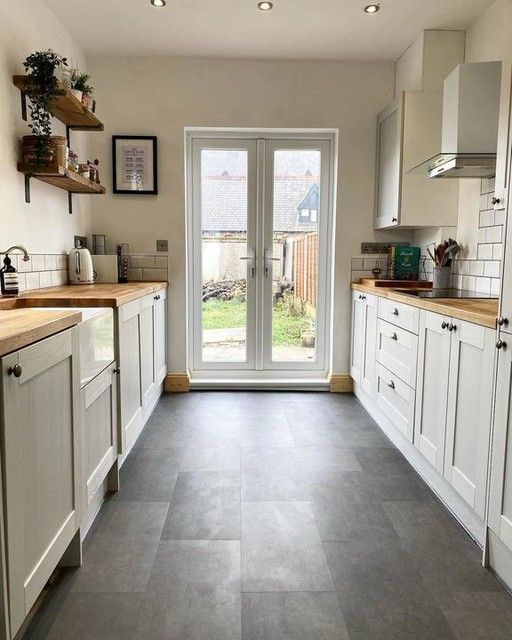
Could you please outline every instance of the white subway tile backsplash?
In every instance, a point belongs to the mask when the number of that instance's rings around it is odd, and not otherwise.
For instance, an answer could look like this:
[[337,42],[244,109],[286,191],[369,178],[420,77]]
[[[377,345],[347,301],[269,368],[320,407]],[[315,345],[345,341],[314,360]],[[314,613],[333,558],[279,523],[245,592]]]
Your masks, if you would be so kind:
[[485,243],[486,241],[486,229],[484,228],[479,228],[477,232],[477,244]]
[[485,234],[486,242],[491,243],[496,243],[502,241],[502,226],[495,226],[493,227],[489,227],[485,229]]
[[51,271],[43,271],[39,273],[39,282],[40,288],[51,287],[52,285]]
[[504,225],[506,220],[506,211],[504,210],[496,210],[494,216],[495,225]]
[[501,260],[503,256],[503,245],[498,243],[492,245],[493,249],[493,259],[497,260]]
[[489,244],[479,244],[477,248],[477,259],[482,260],[492,260],[493,256],[493,246],[495,245]]
[[142,268],[130,268],[129,271],[129,279],[135,281],[141,281],[143,278],[143,272]]
[[480,211],[479,216],[479,228],[493,226],[495,223],[495,212],[492,210],[486,210],[484,211]]
[[498,278],[491,278],[491,294],[494,295],[499,295],[500,293],[500,279]]
[[351,270],[363,270],[363,266],[364,262],[363,258],[357,258],[353,257],[352,259],[351,257]]
[[477,277],[476,279],[476,283],[475,290],[478,292],[482,293],[489,294],[491,290],[491,279],[489,278],[481,277]]
[[26,280],[26,289],[28,290],[39,289],[40,287],[40,279],[39,272],[31,272],[25,274]]
[[472,261],[470,261],[469,270],[470,275],[475,276],[479,276],[483,275],[483,262],[476,260]]
[[57,255],[49,254],[45,256],[45,270],[51,271],[52,270],[56,270],[57,268]]
[[162,268],[167,269],[168,267],[168,257],[166,256],[156,256],[155,259],[155,267],[158,268]]
[[493,261],[492,260],[484,262],[484,275],[491,277],[499,277],[500,273],[501,263],[498,261]]
[[145,268],[143,270],[143,281],[167,281],[167,269]]
[[31,262],[31,271],[44,271],[45,269],[45,255],[36,254],[31,256],[31,260],[28,262]]
[[130,267],[135,269],[136,268],[155,268],[155,256],[150,255],[146,256],[138,255],[130,255]]

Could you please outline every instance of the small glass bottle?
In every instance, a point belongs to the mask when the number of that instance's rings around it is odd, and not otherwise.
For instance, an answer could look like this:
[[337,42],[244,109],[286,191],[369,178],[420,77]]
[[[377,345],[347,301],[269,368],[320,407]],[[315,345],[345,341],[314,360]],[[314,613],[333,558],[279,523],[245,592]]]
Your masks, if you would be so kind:
[[17,296],[19,293],[18,275],[16,270],[11,263],[11,259],[6,255],[3,261],[4,265],[0,271],[0,280],[1,292],[3,296]]

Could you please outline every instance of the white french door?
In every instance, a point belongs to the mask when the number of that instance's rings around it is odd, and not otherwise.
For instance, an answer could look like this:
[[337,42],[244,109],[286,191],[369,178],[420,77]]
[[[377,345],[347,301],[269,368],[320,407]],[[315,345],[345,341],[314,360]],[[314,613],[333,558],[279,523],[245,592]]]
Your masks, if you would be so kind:
[[220,379],[323,378],[327,375],[330,328],[330,305],[331,259],[334,133],[301,133],[195,131],[187,134],[189,250],[190,371],[192,379]]

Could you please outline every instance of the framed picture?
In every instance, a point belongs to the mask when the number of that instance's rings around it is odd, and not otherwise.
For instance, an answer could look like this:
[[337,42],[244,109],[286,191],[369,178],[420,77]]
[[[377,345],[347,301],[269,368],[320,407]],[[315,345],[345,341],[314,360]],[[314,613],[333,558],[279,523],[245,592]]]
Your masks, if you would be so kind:
[[113,194],[122,194],[156,195],[158,191],[157,180],[157,136],[143,136],[113,135],[112,140],[113,174]]

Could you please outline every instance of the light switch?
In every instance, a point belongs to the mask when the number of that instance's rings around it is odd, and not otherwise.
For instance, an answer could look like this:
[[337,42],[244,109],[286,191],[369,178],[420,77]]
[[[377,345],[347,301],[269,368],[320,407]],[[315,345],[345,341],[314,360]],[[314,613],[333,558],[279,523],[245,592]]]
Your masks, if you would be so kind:
[[156,243],[156,251],[160,251],[167,252],[168,250],[168,240],[157,240]]

